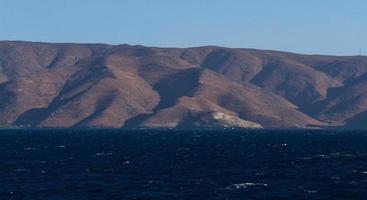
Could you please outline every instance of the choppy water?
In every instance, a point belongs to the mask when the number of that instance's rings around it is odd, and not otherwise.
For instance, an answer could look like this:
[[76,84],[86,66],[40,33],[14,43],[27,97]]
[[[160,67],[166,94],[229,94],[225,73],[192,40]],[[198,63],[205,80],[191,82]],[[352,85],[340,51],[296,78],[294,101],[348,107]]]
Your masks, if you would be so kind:
[[0,135],[0,200],[15,199],[66,200],[113,199],[157,200],[196,199],[308,199],[367,199],[367,132],[315,131],[167,131],[74,130],[11,131],[1,130]]

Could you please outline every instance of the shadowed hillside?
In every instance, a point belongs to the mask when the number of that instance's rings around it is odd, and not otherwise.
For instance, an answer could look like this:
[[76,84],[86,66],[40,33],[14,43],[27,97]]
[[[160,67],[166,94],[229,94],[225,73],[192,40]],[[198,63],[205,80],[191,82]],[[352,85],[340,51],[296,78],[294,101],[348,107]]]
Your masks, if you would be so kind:
[[140,46],[92,44],[59,44],[0,41],[0,126],[45,127],[215,127],[285,128],[330,127],[365,128],[363,123],[367,110],[367,57],[359,56],[344,57],[332,56],[304,55],[283,52],[248,49],[234,49],[218,47],[203,47],[182,49],[176,48],[157,48]]

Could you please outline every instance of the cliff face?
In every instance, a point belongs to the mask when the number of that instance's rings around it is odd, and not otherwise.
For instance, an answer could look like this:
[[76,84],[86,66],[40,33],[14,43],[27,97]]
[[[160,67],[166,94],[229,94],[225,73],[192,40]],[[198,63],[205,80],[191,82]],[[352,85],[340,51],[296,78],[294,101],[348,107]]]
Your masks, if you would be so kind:
[[363,119],[367,110],[367,57],[358,56],[348,57],[304,55],[282,52],[247,49],[233,49],[217,47],[205,47],[182,49],[121,45],[115,46],[100,44],[58,44],[0,41],[0,126],[51,127],[218,127],[250,127],[281,128],[297,127],[302,128],[312,126],[325,127],[332,126],[354,128],[367,128]]

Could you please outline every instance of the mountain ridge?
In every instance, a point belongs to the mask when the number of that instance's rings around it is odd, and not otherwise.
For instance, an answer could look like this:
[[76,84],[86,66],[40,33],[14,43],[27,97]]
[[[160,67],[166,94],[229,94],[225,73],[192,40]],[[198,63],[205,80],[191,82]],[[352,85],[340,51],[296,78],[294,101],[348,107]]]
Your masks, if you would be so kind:
[[[105,127],[120,128],[125,126],[127,121],[129,127],[218,127],[235,126],[234,120],[245,127],[246,121],[253,126],[268,128],[299,128],[316,127],[367,128],[362,119],[367,108],[367,56],[341,56],[305,55],[278,51],[208,46],[189,48],[166,48],[124,45],[28,42],[22,41],[0,41],[0,126],[43,127]],[[223,117],[215,122],[213,115]]]

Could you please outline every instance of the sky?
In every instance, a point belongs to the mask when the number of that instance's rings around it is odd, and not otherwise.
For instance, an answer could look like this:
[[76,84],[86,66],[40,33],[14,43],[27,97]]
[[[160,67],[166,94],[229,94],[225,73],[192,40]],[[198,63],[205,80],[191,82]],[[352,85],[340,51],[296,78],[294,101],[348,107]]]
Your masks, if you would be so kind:
[[311,54],[358,55],[360,47],[363,54],[367,54],[367,0],[361,0],[0,0],[0,40],[20,40],[50,42],[98,43],[119,44],[136,44],[149,46],[170,47],[188,47],[212,45],[241,48],[269,49]]

